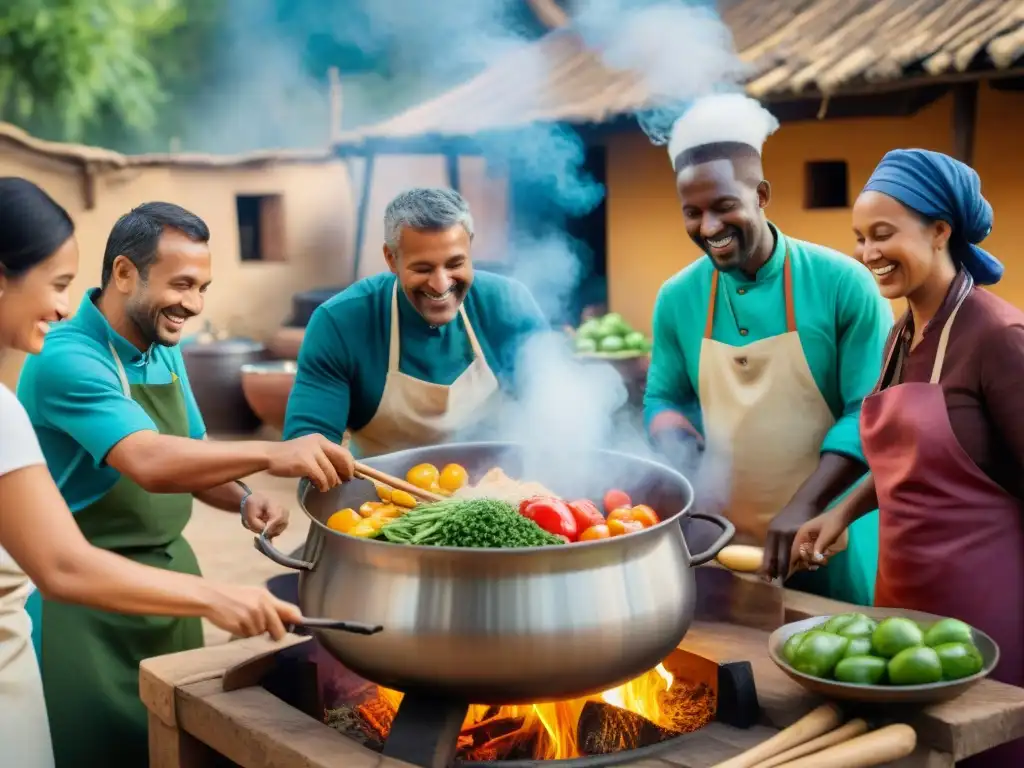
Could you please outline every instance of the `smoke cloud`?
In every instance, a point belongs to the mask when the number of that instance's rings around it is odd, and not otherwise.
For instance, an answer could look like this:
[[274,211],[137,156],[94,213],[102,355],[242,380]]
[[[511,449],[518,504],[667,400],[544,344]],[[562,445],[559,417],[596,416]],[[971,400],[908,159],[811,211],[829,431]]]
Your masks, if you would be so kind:
[[[311,0],[230,0],[236,7],[222,54],[238,62],[238,89],[221,89],[184,145],[188,148],[238,151],[261,146],[322,146],[328,128],[325,74],[309,71],[308,50],[328,29],[333,40],[372,58],[386,52],[393,71],[345,78],[344,119],[347,128],[374,122],[453,87],[514,50],[526,49],[543,31],[523,0],[458,0],[433,4],[415,0],[353,0],[328,4]],[[735,90],[745,69],[735,53],[729,31],[713,11],[713,3],[681,0],[570,0],[562,3],[579,34],[610,68],[639,72],[649,98],[635,117],[653,143],[666,144],[672,124],[693,99],[710,93]],[[575,321],[573,301],[582,282],[591,275],[595,256],[586,244],[567,235],[564,224],[595,209],[607,192],[584,168],[585,148],[578,133],[569,126],[538,124],[480,137],[488,162],[509,169],[516,185],[508,259],[512,275],[528,286],[547,316],[558,323]],[[593,448],[610,448],[638,455],[651,455],[641,428],[621,407],[628,397],[621,377],[610,364],[575,360],[563,335],[557,331],[531,340],[522,352],[517,375],[521,397],[503,409],[492,432],[470,437],[517,441],[529,447],[530,471],[550,477],[553,469],[568,479],[613,468],[588,466],[583,457]],[[555,73],[540,52],[519,69],[519,78],[536,83],[525,91],[542,94]],[[474,105],[477,117],[502,99],[502,93],[492,93],[486,103]],[[698,470],[695,466],[678,468],[693,478]],[[665,185],[672,184],[670,168],[666,168]],[[287,107],[281,107],[280,94],[287,94]]]

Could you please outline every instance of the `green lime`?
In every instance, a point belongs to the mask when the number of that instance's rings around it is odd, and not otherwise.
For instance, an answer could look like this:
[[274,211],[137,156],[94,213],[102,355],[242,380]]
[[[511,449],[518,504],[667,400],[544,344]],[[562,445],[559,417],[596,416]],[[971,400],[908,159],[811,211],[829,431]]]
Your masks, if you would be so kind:
[[837,633],[848,624],[858,619],[867,617],[860,613],[847,613],[833,616],[828,619],[822,627],[823,631]]
[[602,337],[598,343],[598,350],[601,352],[622,352],[625,346],[622,336],[613,335]]
[[870,637],[855,637],[850,638],[844,658],[855,656],[868,656],[872,655],[872,645]]
[[784,644],[782,650],[782,655],[786,660],[792,664],[796,649],[807,633],[805,632],[800,632],[791,636]]
[[974,640],[971,626],[959,620],[951,618],[945,618],[934,623],[924,634],[924,644],[930,647],[935,647],[949,643],[962,643],[973,644]]
[[793,653],[792,665],[796,670],[815,677],[828,678],[843,655],[849,641],[845,638],[829,633],[815,630],[808,632]]
[[941,681],[943,676],[943,668],[939,655],[934,649],[924,646],[906,647],[896,654],[889,660],[887,669],[890,682],[894,685],[920,685],[933,683]]
[[645,351],[646,347],[646,338],[642,332],[636,331],[632,331],[624,336],[624,343],[626,347],[631,350],[641,351]]
[[898,617],[891,617],[882,620],[874,630],[871,636],[873,649],[876,655],[891,659],[903,650],[923,645],[923,633],[918,625],[910,619]]
[[580,325],[576,332],[576,337],[581,338],[592,339],[596,340],[600,333],[601,326],[599,321],[595,319],[591,319],[586,321]]
[[575,343],[575,351],[582,353],[592,353],[597,351],[598,344],[594,339],[587,337],[583,337],[577,336]]
[[879,684],[885,676],[887,665],[886,660],[876,657],[864,655],[860,656],[849,656],[839,661],[834,670],[835,680],[846,683],[874,685]]
[[867,617],[861,616],[847,623],[840,628],[837,633],[842,636],[850,638],[870,638],[878,623]]
[[956,680],[971,676],[981,671],[984,665],[983,657],[973,644],[958,642],[939,644],[933,648],[941,663],[943,678],[947,680]]

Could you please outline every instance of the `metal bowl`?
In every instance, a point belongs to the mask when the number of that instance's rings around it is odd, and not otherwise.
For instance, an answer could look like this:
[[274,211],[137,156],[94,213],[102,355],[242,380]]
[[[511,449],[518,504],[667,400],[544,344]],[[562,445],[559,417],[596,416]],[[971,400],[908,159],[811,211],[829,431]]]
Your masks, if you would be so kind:
[[[628,681],[656,665],[680,644],[693,619],[696,587],[691,566],[710,561],[732,536],[735,529],[723,518],[689,512],[694,492],[684,476],[658,463],[609,451],[593,451],[579,457],[577,479],[551,469],[529,477],[563,496],[596,498],[616,486],[662,513],[662,523],[626,536],[570,545],[508,549],[468,549],[406,545],[350,537],[323,525],[334,511],[376,498],[372,484],[358,479],[322,494],[304,480],[299,487],[299,501],[312,523],[300,558],[286,557],[261,537],[257,548],[276,563],[300,571],[299,602],[305,615],[358,621],[383,628],[372,637],[333,631],[315,632],[322,645],[349,669],[378,684],[406,692],[418,689],[467,701],[500,704],[553,701],[602,691]],[[365,463],[399,477],[419,463],[463,465],[474,479],[496,465],[513,477],[524,477],[524,449],[510,443],[456,443],[376,456]],[[689,550],[680,523],[685,517],[717,529],[717,539],[702,552]]]
[[[998,663],[1000,654],[998,646],[990,636],[972,627],[974,643],[983,658],[983,669],[975,675],[957,680],[920,685],[895,686],[850,684],[811,676],[794,669],[782,656],[782,649],[787,640],[795,634],[813,629],[830,619],[831,615],[824,615],[787,624],[774,631],[769,638],[769,655],[776,665],[792,679],[808,690],[825,698],[861,703],[882,704],[915,704],[936,703],[953,699],[989,675]],[[857,611],[877,620],[895,615],[902,616],[924,623],[937,621],[939,617],[908,611],[864,608]]]

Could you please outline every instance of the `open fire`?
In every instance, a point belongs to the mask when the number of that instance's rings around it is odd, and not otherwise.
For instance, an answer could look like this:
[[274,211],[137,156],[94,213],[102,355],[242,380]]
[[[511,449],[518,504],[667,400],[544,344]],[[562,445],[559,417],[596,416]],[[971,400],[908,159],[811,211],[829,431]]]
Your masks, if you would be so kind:
[[[716,704],[715,690],[705,682],[693,682],[676,677],[662,663],[655,668],[619,687],[594,696],[552,703],[500,707],[481,705],[471,705],[459,736],[457,758],[466,762],[513,760],[556,760],[619,752],[649,746],[701,728],[714,719]],[[403,694],[367,683],[358,689],[345,692],[326,712],[326,723],[372,749],[382,750]]]

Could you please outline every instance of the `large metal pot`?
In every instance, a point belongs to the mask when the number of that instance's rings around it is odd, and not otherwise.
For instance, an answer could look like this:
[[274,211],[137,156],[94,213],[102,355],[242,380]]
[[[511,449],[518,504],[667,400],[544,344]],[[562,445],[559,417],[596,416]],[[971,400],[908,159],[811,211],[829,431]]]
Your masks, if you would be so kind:
[[[351,537],[331,531],[323,523],[334,511],[376,498],[371,484],[358,479],[322,494],[304,480],[299,485],[299,502],[313,522],[300,559],[284,556],[261,536],[256,547],[277,563],[300,571],[300,605],[305,615],[353,620],[384,627],[380,634],[365,636],[333,631],[316,631],[319,641],[349,669],[376,683],[406,692],[420,689],[470,702],[496,704],[552,701],[599,692],[626,682],[655,666],[679,644],[692,622],[695,600],[693,566],[709,561],[731,538],[735,529],[722,517],[690,513],[694,490],[682,475],[657,463],[609,451],[593,451],[582,463],[594,471],[571,473],[592,481],[561,482],[554,472],[538,471],[530,476],[563,496],[599,498],[609,488],[618,487],[664,514],[660,525],[623,537],[559,547],[516,549],[464,549],[401,545]],[[514,477],[522,477],[523,449],[510,443],[465,443],[409,450],[369,459],[366,464],[398,477],[418,463],[463,464],[474,478],[497,465]],[[689,554],[680,522],[697,516],[720,528],[720,535],[704,553]]]

